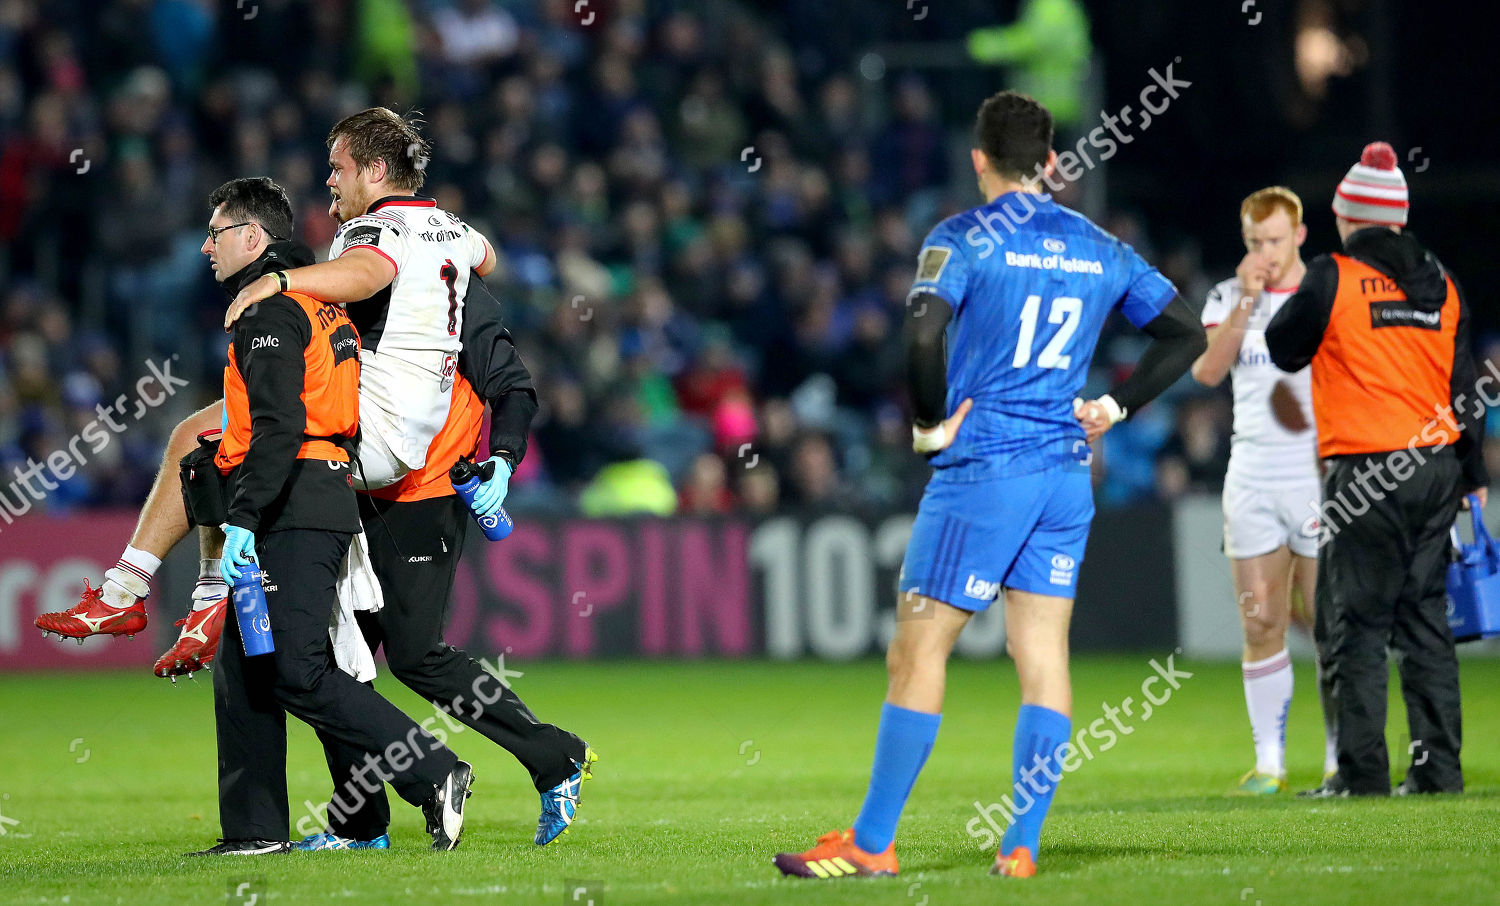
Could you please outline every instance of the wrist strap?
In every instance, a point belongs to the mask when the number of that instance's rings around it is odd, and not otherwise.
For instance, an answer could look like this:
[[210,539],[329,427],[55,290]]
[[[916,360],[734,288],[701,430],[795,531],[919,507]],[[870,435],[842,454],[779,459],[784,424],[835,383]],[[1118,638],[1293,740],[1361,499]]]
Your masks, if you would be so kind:
[[946,427],[941,423],[931,428],[925,429],[912,425],[913,448],[915,452],[924,454],[942,449],[947,444],[947,434]]
[[289,289],[289,281],[285,271],[276,271],[275,275],[278,281],[279,287],[281,292],[287,292]]
[[[1111,395],[1105,394],[1095,400],[1105,411],[1111,426],[1118,423],[1124,419],[1128,413],[1125,407],[1121,406]],[[1080,396],[1073,400],[1073,409],[1076,415],[1086,403]]]
[[1111,395],[1106,394],[1098,398],[1097,402],[1104,407],[1109,417],[1111,425],[1116,424],[1123,420],[1127,414],[1125,408],[1120,405]]

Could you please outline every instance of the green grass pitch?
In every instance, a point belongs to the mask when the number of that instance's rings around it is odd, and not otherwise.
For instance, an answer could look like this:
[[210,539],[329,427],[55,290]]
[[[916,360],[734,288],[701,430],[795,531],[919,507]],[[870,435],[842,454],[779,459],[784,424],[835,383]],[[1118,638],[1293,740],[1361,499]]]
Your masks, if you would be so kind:
[[[769,862],[777,850],[806,848],[820,832],[853,822],[866,781],[884,675],[879,661],[847,663],[543,663],[506,665],[525,671],[513,684],[541,715],[583,733],[603,756],[572,833],[543,850],[531,844],[538,803],[524,773],[508,755],[470,731],[450,740],[478,774],[463,845],[455,853],[429,853],[419,812],[393,798],[395,850],[189,861],[181,853],[212,844],[217,834],[211,690],[207,675],[174,688],[146,674],[0,676],[0,903],[236,903],[283,904],[329,900],[359,904],[547,903],[864,904],[935,906],[975,903],[1401,904],[1500,901],[1500,694],[1500,661],[1464,661],[1466,796],[1320,802],[1283,797],[1252,801],[1225,795],[1252,760],[1237,664],[1177,663],[1195,674],[1145,721],[1122,720],[1133,732],[1064,780],[1044,833],[1040,875],[1026,882],[987,877],[991,856],[965,830],[976,808],[1006,792],[1017,688],[1009,662],[955,662],[950,671],[946,715],[936,749],[914,792],[898,837],[900,878],[811,882],[781,879]],[[1075,665],[1075,726],[1137,691],[1152,671],[1143,655],[1080,658]],[[1310,665],[1298,664],[1298,689],[1288,725],[1292,788],[1315,785],[1321,765],[1321,737]],[[320,752],[308,728],[292,720],[289,775],[294,821],[304,800],[325,801],[331,789]],[[380,688],[415,715],[431,709],[384,677]],[[1403,712],[1393,696],[1390,741],[1398,756],[1406,750]]]

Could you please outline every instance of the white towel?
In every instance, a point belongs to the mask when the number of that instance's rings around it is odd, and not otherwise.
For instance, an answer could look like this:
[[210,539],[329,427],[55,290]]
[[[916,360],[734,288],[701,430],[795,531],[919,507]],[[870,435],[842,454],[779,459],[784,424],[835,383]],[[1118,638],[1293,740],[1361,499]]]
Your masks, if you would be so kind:
[[329,631],[338,667],[361,682],[369,682],[376,677],[375,662],[355,616],[355,611],[379,611],[383,606],[383,595],[370,561],[366,535],[362,531],[354,536],[341,566],[337,582],[338,606],[331,620]]

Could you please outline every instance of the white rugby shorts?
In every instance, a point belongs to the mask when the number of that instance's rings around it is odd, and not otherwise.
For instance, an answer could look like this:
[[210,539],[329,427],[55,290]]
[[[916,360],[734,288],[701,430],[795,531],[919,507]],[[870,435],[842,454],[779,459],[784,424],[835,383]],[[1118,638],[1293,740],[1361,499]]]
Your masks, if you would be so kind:
[[1224,517],[1224,552],[1232,559],[1247,559],[1271,553],[1284,545],[1298,556],[1316,558],[1318,545],[1318,525],[1316,520],[1321,494],[1319,483],[1315,479],[1282,486],[1253,486],[1243,482],[1226,481],[1222,498]]

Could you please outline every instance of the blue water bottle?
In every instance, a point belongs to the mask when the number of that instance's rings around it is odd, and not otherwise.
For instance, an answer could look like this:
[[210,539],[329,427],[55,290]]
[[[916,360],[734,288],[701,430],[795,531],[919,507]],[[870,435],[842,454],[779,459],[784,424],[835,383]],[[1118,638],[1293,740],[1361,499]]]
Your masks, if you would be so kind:
[[275,651],[263,585],[263,575],[256,564],[252,562],[241,570],[240,578],[235,581],[232,590],[232,599],[245,656],[255,656],[271,653]]
[[[450,481],[455,490],[472,511],[475,494],[483,482],[488,480],[493,476],[495,465],[492,461],[480,465],[465,457],[461,457],[449,471]],[[486,538],[492,542],[506,538],[513,529],[513,521],[502,506],[495,514],[488,516],[475,516]]]

